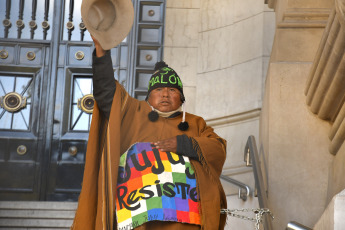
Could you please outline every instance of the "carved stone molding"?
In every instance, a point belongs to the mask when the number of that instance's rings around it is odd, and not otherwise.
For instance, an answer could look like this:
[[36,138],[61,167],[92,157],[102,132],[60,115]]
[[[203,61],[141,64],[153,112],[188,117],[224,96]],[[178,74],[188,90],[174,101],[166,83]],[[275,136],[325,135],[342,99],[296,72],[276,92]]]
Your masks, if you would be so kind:
[[335,7],[330,16],[322,38],[307,81],[305,92],[307,105],[309,105],[312,112],[318,115],[319,118],[333,122],[329,137],[332,140],[329,149],[332,154],[336,154],[345,140],[345,84],[345,18],[344,14],[345,10],[345,0],[335,0]]
[[211,119],[207,119],[205,120],[207,124],[208,125],[213,127],[214,128],[218,128],[224,126],[228,126],[231,124],[233,124],[239,122],[247,121],[253,119],[257,119],[260,117],[261,109],[257,108],[259,109],[256,109],[248,111],[241,113],[231,115],[217,118]]
[[269,5],[267,6],[272,9],[275,9],[276,3],[277,0],[265,0],[264,3]]
[[277,27],[280,28],[322,28],[326,27],[330,13],[330,11],[326,9],[314,9],[309,11],[293,9],[289,9],[288,11],[284,12],[283,17],[281,22],[278,22]]

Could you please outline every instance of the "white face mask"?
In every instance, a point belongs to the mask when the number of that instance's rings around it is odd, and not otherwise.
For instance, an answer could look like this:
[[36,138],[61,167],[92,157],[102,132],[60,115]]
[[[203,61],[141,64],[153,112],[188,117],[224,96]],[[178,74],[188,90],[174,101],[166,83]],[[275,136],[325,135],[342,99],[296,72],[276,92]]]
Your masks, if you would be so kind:
[[188,130],[189,126],[188,122],[185,121],[186,112],[185,111],[185,103],[184,103],[176,110],[168,112],[162,112],[156,109],[152,106],[151,106],[149,102],[147,100],[148,105],[150,106],[152,110],[148,115],[150,121],[154,122],[158,120],[159,116],[166,118],[177,112],[181,112],[181,110],[183,114],[181,123],[178,126],[178,127],[181,131],[185,131]]
[[169,117],[173,114],[177,112],[182,112],[182,106],[181,106],[176,110],[168,112],[162,112],[157,109],[153,108],[154,107],[150,105],[148,101],[147,102],[152,109],[152,110],[157,112],[159,115],[160,116],[165,118]]

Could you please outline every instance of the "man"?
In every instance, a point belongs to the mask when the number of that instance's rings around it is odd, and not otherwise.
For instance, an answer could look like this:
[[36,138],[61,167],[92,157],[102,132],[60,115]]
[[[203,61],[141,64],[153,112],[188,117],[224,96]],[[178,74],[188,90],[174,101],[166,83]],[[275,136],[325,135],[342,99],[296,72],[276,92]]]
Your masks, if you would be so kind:
[[[156,72],[152,75],[149,84],[147,97],[145,101],[139,101],[131,97],[118,82],[114,80],[110,52],[103,50],[98,41],[94,39],[95,47],[93,62],[93,77],[95,104],[86,157],[83,186],[76,215],[72,229],[175,229],[224,229],[226,216],[220,214],[220,209],[226,208],[226,198],[219,179],[226,156],[226,141],[213,132],[212,128],[207,126],[202,118],[185,112],[183,108],[184,97],[182,83],[177,73],[163,62],[157,63],[155,67]],[[182,172],[185,178],[185,183],[178,182],[174,184],[169,181],[163,184],[160,178],[167,178],[170,172],[164,172],[170,167],[184,167]],[[129,178],[136,174],[139,178],[140,184],[145,178],[144,171],[148,171],[157,178],[136,189],[130,189]],[[177,199],[190,205],[188,210],[178,210],[179,203],[175,203]],[[151,199],[158,201],[152,209],[145,202]],[[145,213],[155,213],[144,216],[137,213],[144,208]],[[167,158],[168,166],[162,163],[163,157]],[[135,149],[144,148],[150,148],[133,153]],[[166,210],[176,212],[167,215]],[[155,158],[150,163],[149,158]],[[163,209],[168,204],[169,209]],[[136,181],[133,186],[138,186]],[[132,180],[137,181],[138,177]]]

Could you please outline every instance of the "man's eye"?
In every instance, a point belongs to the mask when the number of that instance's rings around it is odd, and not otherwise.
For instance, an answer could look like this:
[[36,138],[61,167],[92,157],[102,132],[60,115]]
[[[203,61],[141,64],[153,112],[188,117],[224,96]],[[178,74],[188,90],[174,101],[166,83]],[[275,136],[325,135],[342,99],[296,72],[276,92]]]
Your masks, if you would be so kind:
[[176,92],[176,89],[175,88],[171,88],[170,91],[172,92]]

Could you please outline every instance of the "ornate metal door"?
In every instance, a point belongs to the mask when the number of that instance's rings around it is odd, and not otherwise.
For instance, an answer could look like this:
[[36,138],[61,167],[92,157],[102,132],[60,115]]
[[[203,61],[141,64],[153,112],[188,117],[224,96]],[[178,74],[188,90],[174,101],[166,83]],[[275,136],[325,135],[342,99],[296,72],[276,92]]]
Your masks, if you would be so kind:
[[[93,44],[89,34],[83,24],[80,13],[81,0],[2,0],[0,4],[0,15],[4,18],[0,27],[0,200],[77,200],[81,187],[88,134],[91,122],[93,105],[92,88],[92,72],[91,67]],[[162,58],[164,15],[166,2],[156,0],[148,1],[134,0],[135,20],[132,31],[120,45],[112,49],[112,55],[115,78],[126,87],[130,94],[140,99],[145,97],[147,84],[155,62]]]

